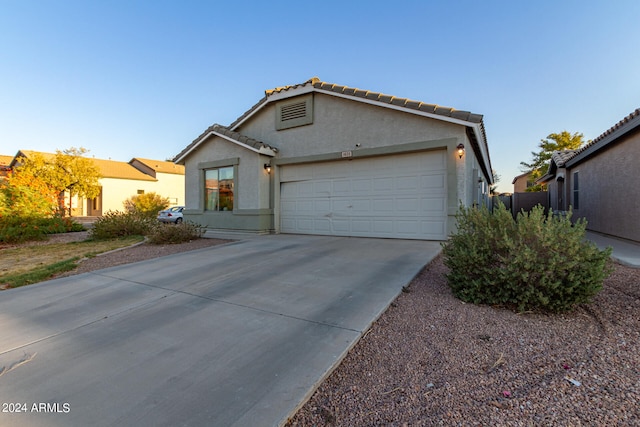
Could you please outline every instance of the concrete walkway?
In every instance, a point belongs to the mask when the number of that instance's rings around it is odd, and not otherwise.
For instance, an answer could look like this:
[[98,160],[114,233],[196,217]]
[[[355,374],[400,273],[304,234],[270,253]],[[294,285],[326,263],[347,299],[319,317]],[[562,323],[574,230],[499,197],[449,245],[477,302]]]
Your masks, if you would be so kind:
[[586,236],[587,239],[593,242],[601,249],[608,247],[612,247],[612,253],[611,258],[621,264],[636,268],[640,268],[640,244],[625,240],[603,235],[595,232],[587,231]]
[[409,282],[441,250],[437,242],[284,235],[266,235],[209,248],[0,292],[0,394],[2,403],[20,403],[11,407],[14,413],[0,412],[0,426],[275,426],[284,423]]

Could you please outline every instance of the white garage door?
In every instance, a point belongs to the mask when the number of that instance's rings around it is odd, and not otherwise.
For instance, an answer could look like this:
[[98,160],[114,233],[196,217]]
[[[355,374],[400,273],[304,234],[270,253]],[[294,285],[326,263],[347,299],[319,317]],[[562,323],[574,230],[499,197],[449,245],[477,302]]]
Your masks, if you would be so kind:
[[439,240],[446,239],[446,152],[442,150],[427,152],[309,164],[282,166],[280,178],[281,184],[281,231],[287,233]]

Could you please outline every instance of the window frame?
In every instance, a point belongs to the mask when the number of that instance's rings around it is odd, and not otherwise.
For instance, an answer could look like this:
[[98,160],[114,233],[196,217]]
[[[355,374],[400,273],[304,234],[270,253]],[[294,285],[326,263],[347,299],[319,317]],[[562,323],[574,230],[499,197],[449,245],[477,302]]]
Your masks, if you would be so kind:
[[[202,211],[210,214],[228,212],[234,212],[238,209],[237,204],[238,193],[237,189],[238,171],[239,158],[233,158],[216,161],[199,163],[198,167],[200,170],[200,198],[202,205]],[[217,203],[218,209],[214,210],[207,209],[207,200],[206,175],[207,171],[224,169],[226,168],[232,168],[233,177],[232,180],[232,209],[224,210],[219,209],[220,206],[219,191]]]

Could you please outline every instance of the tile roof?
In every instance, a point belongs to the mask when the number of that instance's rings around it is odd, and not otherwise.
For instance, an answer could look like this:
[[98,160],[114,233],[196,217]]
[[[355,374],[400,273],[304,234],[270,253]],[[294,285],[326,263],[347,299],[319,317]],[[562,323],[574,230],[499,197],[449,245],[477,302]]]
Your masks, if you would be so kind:
[[6,166],[8,167],[11,162],[12,161],[14,156],[4,155],[0,155],[0,166]]
[[103,178],[109,178],[126,179],[146,181],[156,181],[158,180],[148,175],[137,169],[128,163],[119,161],[96,159],[92,159],[100,171]]
[[552,159],[556,164],[559,167],[563,167],[566,162],[567,161],[573,157],[578,150],[562,150],[560,151],[554,151],[552,154]]
[[546,182],[553,178],[556,167],[564,167],[571,166],[590,156],[628,132],[640,126],[640,107],[593,140],[581,147],[575,150],[566,150],[553,152],[547,173],[536,181],[540,182]]
[[638,108],[606,131],[590,142],[577,150],[571,158],[567,159],[566,163],[574,164],[591,155],[628,132],[640,126],[640,108]]
[[321,81],[318,77],[314,77],[302,83],[274,88],[265,91],[265,96],[230,125],[229,128],[233,129],[256,110],[260,108],[268,99],[272,95],[286,92],[295,89],[310,86],[318,90],[337,93],[343,95],[396,106],[427,113],[474,123],[482,123],[483,116],[469,112],[422,102],[366,90]]
[[273,152],[277,152],[279,150],[263,142],[231,130],[227,127],[218,124],[214,124],[208,128],[190,144],[177,155],[174,157],[174,161],[177,161],[206,139],[210,133],[216,133],[233,140],[243,145],[251,147],[259,151],[263,149],[267,149]]
[[155,160],[137,157],[135,157],[128,163],[130,163],[136,160],[158,173],[176,174],[185,175],[185,169],[184,165],[179,165],[172,162]]

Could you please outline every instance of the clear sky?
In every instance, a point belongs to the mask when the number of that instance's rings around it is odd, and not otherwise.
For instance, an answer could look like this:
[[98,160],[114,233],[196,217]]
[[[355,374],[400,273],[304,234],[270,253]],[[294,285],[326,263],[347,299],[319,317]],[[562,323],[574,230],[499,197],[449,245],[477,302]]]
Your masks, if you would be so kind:
[[0,154],[13,155],[20,149],[52,152],[71,147],[86,147],[94,157],[128,161],[134,157],[171,159],[213,123],[228,125],[260,99],[266,89],[303,82],[316,75],[325,81],[483,114],[493,168],[501,177],[499,191],[512,191],[512,178],[521,173],[519,162],[529,161],[542,137],[564,130],[583,133],[587,140],[598,136],[640,106],[640,2],[636,0],[526,1],[431,0],[417,1],[272,1],[0,0]]

